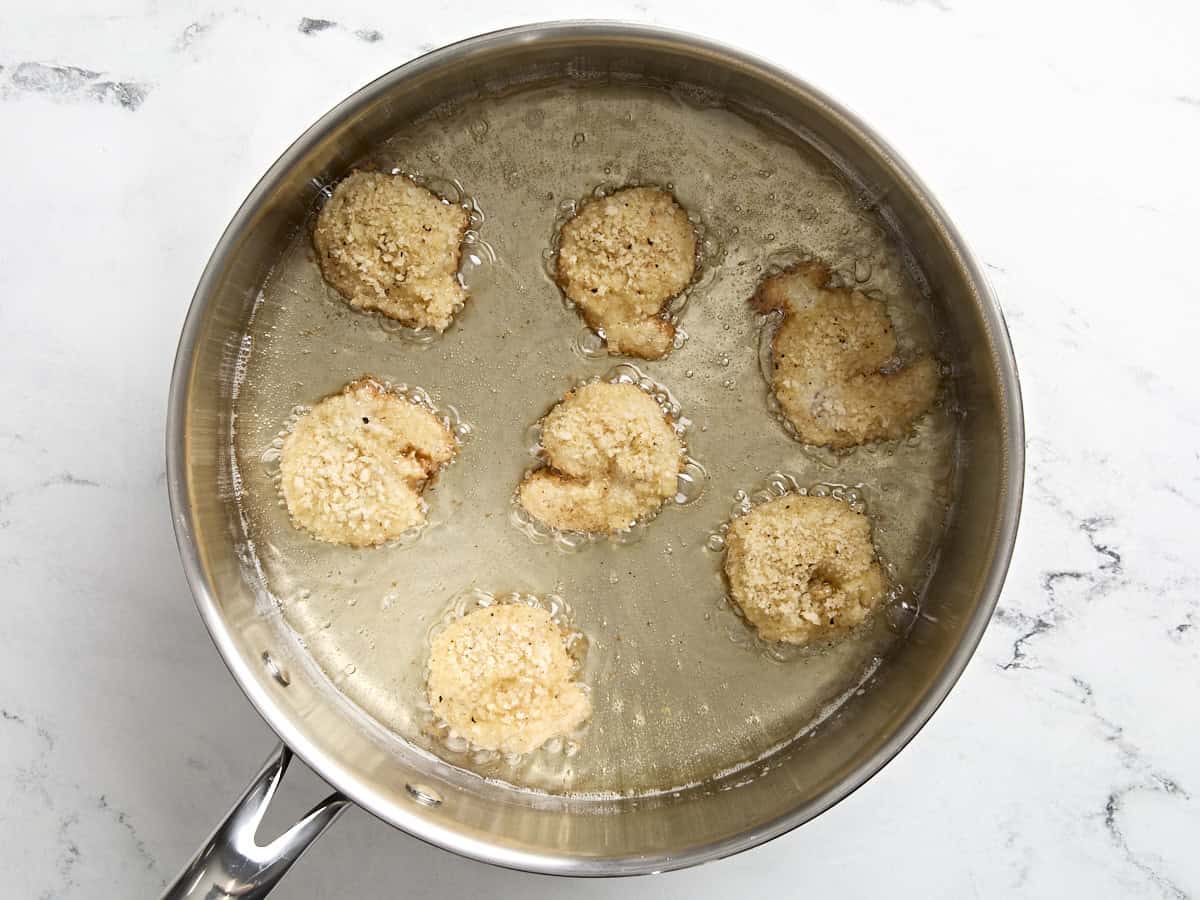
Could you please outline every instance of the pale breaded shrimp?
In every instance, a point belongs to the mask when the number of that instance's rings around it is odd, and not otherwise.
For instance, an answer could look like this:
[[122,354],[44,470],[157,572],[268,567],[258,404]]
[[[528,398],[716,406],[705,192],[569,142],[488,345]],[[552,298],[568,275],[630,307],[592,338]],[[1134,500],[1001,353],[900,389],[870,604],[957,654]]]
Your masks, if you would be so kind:
[[677,477],[684,465],[683,442],[656,400],[634,385],[594,382],[571,391],[545,417],[542,424],[542,452],[548,466],[530,473],[518,488],[518,502],[537,519],[561,531],[611,533],[631,526],[636,520],[657,510],[677,490]]
[[357,171],[340,182],[318,216],[313,239],[323,277],[355,308],[375,311],[410,326],[445,330],[466,299],[466,292],[458,278],[462,242],[469,223],[468,213],[462,206],[450,204],[406,176]]
[[517,604],[500,604],[478,609],[453,622],[433,638],[426,687],[432,711],[476,747],[510,753],[525,753],[538,748],[546,741],[574,730],[591,715],[591,702],[576,678],[575,666],[567,650],[566,636],[545,609]]
[[380,382],[368,377],[347,385],[342,391],[321,401],[298,420],[283,442],[280,465],[282,494],[293,523],[319,540],[359,547],[375,546],[398,537],[405,531],[426,521],[426,506],[420,495],[429,479],[457,453],[456,437],[432,411],[386,389]]
[[758,506],[733,520],[727,533],[724,567],[734,601],[763,639],[801,645],[843,634],[861,623],[877,605],[888,587],[871,541],[871,525],[867,517],[834,498],[788,494]]
[[665,306],[690,283],[696,268],[696,233],[685,211],[668,192],[654,187],[630,187],[588,202],[562,227],[556,265],[557,281],[568,298],[576,304],[590,327],[603,335],[609,352],[655,360],[668,354],[672,347],[676,327],[662,316]]
[[870,441],[901,438],[935,400],[939,382],[938,364],[930,354],[922,354],[901,367],[896,357],[896,340],[884,303],[851,289],[827,287],[830,271],[821,263],[809,262],[763,281],[751,303],[761,312],[782,311],[784,318],[773,340],[773,391],[783,411],[803,442],[840,449]]

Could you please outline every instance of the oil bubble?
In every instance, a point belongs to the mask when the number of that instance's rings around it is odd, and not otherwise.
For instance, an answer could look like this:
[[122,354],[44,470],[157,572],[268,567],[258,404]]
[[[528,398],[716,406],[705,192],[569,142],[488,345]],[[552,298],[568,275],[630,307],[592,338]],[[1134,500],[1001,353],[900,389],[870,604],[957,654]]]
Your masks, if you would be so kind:
[[585,326],[578,331],[572,340],[571,349],[581,357],[588,360],[595,360],[607,358],[608,354],[604,339],[595,331]]
[[486,118],[477,118],[470,123],[469,130],[473,139],[477,142],[482,142],[486,137],[490,129],[490,124]]
[[396,337],[410,344],[421,347],[427,347],[435,342],[439,336],[436,330],[428,327],[414,328],[383,315],[376,313],[373,315],[382,331],[391,336]]
[[540,458],[542,451],[542,424],[540,419],[526,428],[524,438],[526,448],[528,453],[535,458]]
[[707,484],[708,478],[707,472],[700,463],[690,457],[685,460],[684,467],[677,477],[677,488],[674,501],[677,505],[684,506],[696,502],[702,495]]
[[640,520],[629,524],[628,526],[610,535],[610,541],[619,546],[626,546],[634,544],[642,540],[648,529],[647,520]]
[[897,586],[892,593],[892,599],[884,606],[884,620],[890,630],[897,634],[902,636],[907,634],[915,623],[919,614],[919,604],[901,586]]

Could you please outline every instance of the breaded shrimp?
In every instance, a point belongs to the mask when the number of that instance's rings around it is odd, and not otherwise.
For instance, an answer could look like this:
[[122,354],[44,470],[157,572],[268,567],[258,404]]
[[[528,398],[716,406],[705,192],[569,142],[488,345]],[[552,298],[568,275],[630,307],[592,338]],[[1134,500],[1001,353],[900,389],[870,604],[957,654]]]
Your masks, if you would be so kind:
[[572,731],[591,715],[591,700],[575,678],[575,666],[567,651],[565,634],[544,609],[517,604],[500,604],[476,610],[450,624],[433,639],[429,662],[426,690],[433,712],[478,748],[521,754],[538,748],[549,739]]
[[412,327],[430,327],[443,332],[467,297],[457,275],[461,254],[461,244],[469,223],[468,212],[461,206],[449,204],[405,176],[356,171],[339,183],[318,216],[313,239],[323,277],[356,309],[374,310]]
[[897,367],[895,338],[885,304],[852,289],[827,287],[830,272],[822,263],[808,262],[763,281],[751,303],[761,312],[780,310],[785,315],[773,342],[773,393],[803,442],[841,449],[869,441],[901,438],[934,401],[939,384],[938,364],[930,354],[922,354],[903,367]]
[[787,494],[756,507],[733,520],[727,533],[724,567],[734,601],[763,639],[800,645],[845,633],[863,621],[879,602],[887,586],[871,540],[871,525],[867,517],[834,498]]
[[396,538],[406,530],[425,522],[426,506],[420,495],[429,479],[457,453],[457,441],[452,432],[429,410],[391,392],[375,379],[365,377],[346,386],[342,391],[317,403],[310,412],[301,417],[284,441],[281,453],[281,490],[293,523],[319,540],[359,547],[374,546]]
[[696,267],[696,233],[687,215],[670,194],[656,187],[630,187],[586,203],[562,228],[557,258],[557,281],[567,297],[577,305],[589,327],[603,335],[609,352],[654,360],[667,355],[671,350],[676,327],[661,316],[667,304],[690,283]]
[[655,511],[677,491],[677,477],[684,465],[683,442],[655,399],[634,385],[594,382],[571,391],[545,417],[542,424],[542,448],[547,467],[531,472],[518,488],[518,501],[531,515],[554,528],[565,531],[612,533]]

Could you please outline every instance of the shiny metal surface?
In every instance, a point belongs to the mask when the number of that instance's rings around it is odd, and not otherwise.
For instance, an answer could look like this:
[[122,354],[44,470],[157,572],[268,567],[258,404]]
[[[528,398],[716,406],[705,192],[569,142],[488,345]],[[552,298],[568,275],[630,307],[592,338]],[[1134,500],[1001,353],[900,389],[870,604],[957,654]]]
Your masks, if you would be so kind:
[[227,898],[254,900],[265,897],[303,853],[346,808],[349,801],[335,793],[321,802],[302,819],[269,844],[258,845],[256,836],[268,808],[286,772],[292,753],[283,745],[278,745],[241,798],[199,851],[161,896],[163,900],[223,900]]
[[[805,822],[859,787],[909,741],[946,696],[982,636],[1003,582],[1016,533],[1023,471],[1023,425],[1016,369],[999,307],[965,244],[932,198],[896,154],[845,110],[783,71],[713,43],[657,29],[604,23],[536,25],[485,35],[429,54],[382,77],[335,108],[290,147],[250,194],[219,243],[197,289],[182,335],[171,387],[167,441],[169,486],[178,543],[196,603],[224,660],[258,710],[286,743],[339,791],[392,825],[453,851],[492,863],[547,873],[579,875],[636,874],[686,866],[745,850]],[[905,243],[937,299],[957,348],[959,399],[968,410],[960,432],[963,482],[921,616],[904,643],[884,661],[867,687],[817,728],[774,756],[762,774],[744,784],[732,777],[659,798],[597,802],[523,793],[471,777],[413,748],[399,747],[326,690],[308,662],[287,640],[277,612],[263,606],[242,573],[229,449],[236,363],[248,316],[268,271],[326,183],[390,135],[400,123],[464,92],[582,77],[629,77],[654,83],[686,82],[714,92],[730,106],[769,116],[851,173],[863,196]]]

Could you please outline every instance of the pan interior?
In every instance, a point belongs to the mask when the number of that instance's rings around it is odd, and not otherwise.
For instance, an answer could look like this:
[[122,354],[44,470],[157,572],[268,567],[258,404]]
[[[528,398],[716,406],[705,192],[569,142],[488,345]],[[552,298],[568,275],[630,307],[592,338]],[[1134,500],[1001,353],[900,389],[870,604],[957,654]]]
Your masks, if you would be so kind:
[[[446,192],[462,191],[484,214],[464,273],[472,297],[449,331],[434,340],[415,339],[376,316],[354,312],[323,282],[311,246],[311,220],[298,228],[263,286],[242,345],[232,438],[246,569],[267,609],[277,611],[326,684],[393,737],[465,770],[523,788],[559,794],[629,796],[673,790],[748,766],[812,727],[855,691],[904,637],[909,618],[898,601],[848,641],[812,652],[781,652],[758,641],[729,605],[713,534],[730,516],[740,490],[752,494],[781,472],[802,485],[851,485],[864,498],[879,550],[902,588],[898,599],[911,608],[925,589],[955,494],[958,415],[950,392],[907,440],[835,454],[801,446],[771,414],[761,364],[764,322],[746,302],[765,273],[805,254],[817,255],[858,288],[884,296],[903,349],[931,348],[953,365],[952,349],[919,277],[895,234],[847,176],[797,138],[697,93],[641,84],[559,84],[512,90],[445,105],[412,122],[397,121],[395,133],[355,166],[420,175]],[[631,541],[596,541],[569,552],[553,541],[537,543],[510,521],[513,490],[530,465],[530,427],[573,385],[631,362],[596,353],[576,312],[566,308],[547,270],[546,257],[566,206],[595,192],[634,183],[668,186],[699,222],[704,246],[701,272],[678,319],[687,341],[663,361],[635,362],[639,372],[670,389],[689,422],[688,451],[707,473],[700,497],[666,509]],[[362,551],[318,543],[291,525],[278,497],[269,450],[296,406],[311,404],[364,374],[423,389],[443,408],[452,407],[471,429],[458,457],[427,492],[431,523],[414,543]],[[450,606],[472,591],[560,596],[589,642],[581,676],[592,688],[594,715],[577,739],[578,751],[542,750],[517,762],[451,750],[429,735],[423,681],[430,631]]]

